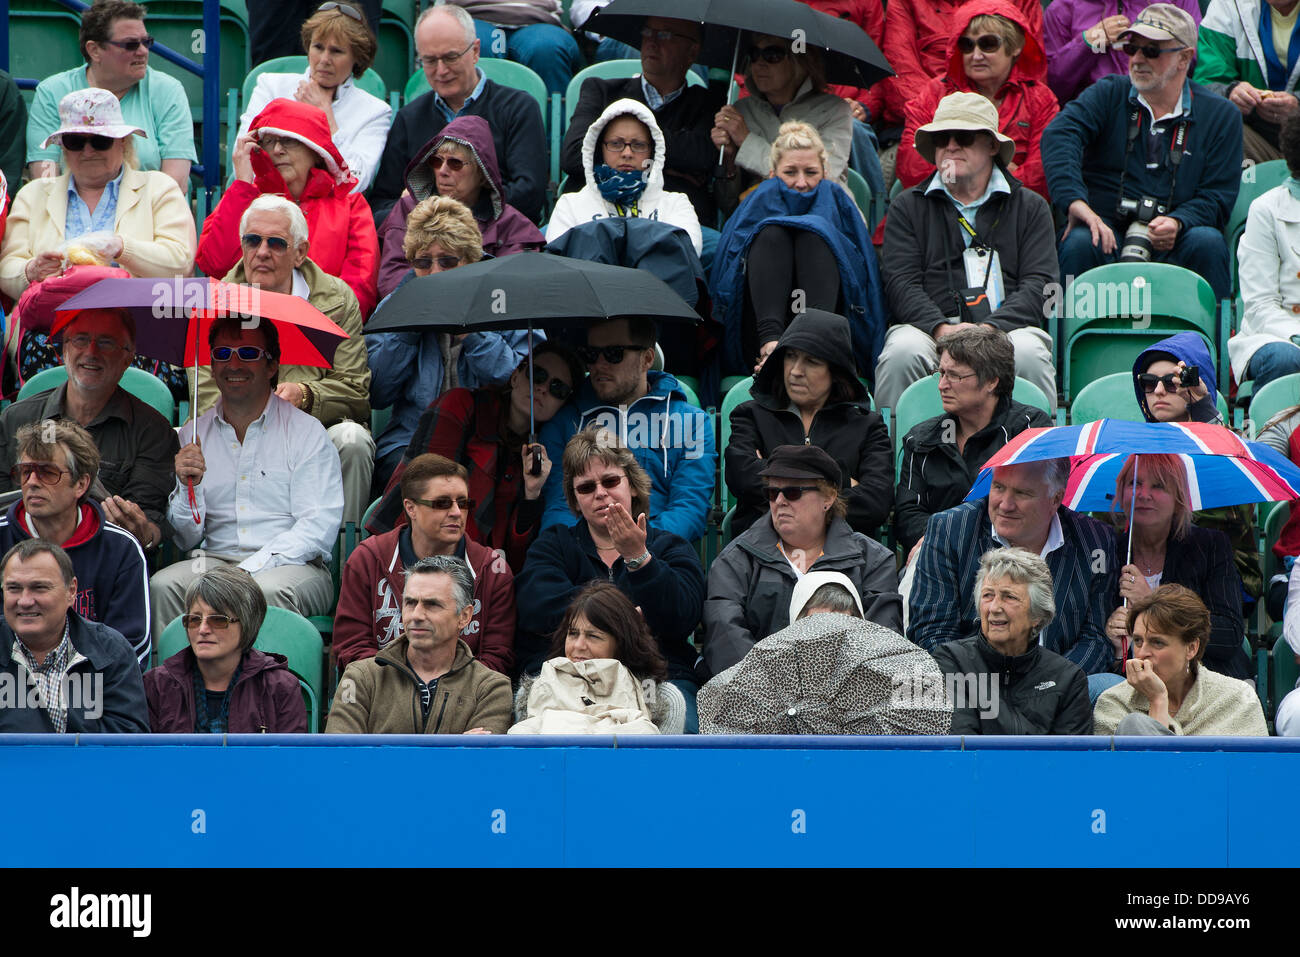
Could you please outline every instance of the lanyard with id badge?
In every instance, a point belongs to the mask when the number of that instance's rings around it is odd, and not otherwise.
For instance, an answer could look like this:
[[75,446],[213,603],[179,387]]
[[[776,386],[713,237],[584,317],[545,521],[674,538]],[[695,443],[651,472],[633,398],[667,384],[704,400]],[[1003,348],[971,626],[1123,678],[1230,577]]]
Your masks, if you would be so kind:
[[963,253],[966,286],[959,291],[962,321],[977,324],[988,322],[991,313],[1000,307],[1004,298],[1003,278],[997,251],[981,241],[971,224],[959,213],[958,218],[960,226],[971,235],[972,243]]

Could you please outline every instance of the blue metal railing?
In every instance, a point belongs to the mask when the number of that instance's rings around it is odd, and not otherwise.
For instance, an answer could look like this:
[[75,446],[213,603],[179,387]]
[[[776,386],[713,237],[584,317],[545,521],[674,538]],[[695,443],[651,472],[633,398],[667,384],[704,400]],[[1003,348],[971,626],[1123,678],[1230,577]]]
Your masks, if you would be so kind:
[[[200,77],[203,89],[201,162],[193,167],[192,173],[200,177],[208,200],[220,184],[219,162],[220,124],[220,0],[203,0],[204,55],[202,64],[160,43],[155,43],[150,52]],[[10,56],[8,27],[0,32],[0,64],[8,70]],[[81,0],[48,0],[52,4],[79,14],[90,6]],[[41,78],[14,77],[19,89],[34,89]],[[9,24],[10,0],[0,0],[0,14]]]

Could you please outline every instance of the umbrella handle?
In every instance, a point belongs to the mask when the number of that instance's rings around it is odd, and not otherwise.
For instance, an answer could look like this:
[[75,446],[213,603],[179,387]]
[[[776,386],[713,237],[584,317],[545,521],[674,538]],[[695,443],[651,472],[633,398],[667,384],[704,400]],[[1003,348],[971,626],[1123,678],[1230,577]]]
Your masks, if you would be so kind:
[[197,525],[202,525],[202,518],[199,512],[197,504],[197,500],[192,479],[187,479],[188,495],[188,499],[193,519]]

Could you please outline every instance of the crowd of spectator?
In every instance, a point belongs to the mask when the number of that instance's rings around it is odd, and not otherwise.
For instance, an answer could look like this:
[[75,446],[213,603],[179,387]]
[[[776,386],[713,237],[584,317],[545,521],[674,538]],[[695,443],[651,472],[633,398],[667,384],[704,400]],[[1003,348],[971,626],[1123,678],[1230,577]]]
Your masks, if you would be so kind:
[[[1200,275],[1218,300],[1232,299],[1237,261],[1244,314],[1228,349],[1235,382],[1263,385],[1300,368],[1297,227],[1300,222],[1300,0],[1155,3],[1134,8],[1077,0],[806,0],[808,7],[855,22],[881,46],[896,74],[865,90],[828,83],[825,56],[796,37],[740,32],[740,77],[710,83],[695,74],[707,24],[656,16],[643,20],[640,49],[565,25],[559,0],[445,0],[421,11],[412,38],[428,89],[394,108],[356,85],[376,59],[377,2],[308,4],[273,20],[249,10],[255,58],[305,53],[303,73],[262,73],[242,109],[221,201],[197,224],[189,200],[195,134],[183,86],[151,67],[146,8],[125,0],[95,0],[81,20],[83,66],[41,79],[29,108],[0,74],[0,292],[5,296],[5,394],[54,366],[65,375],[0,411],[0,673],[24,682],[37,707],[0,708],[0,731],[304,732],[312,719],[272,634],[284,613],[323,620],[334,686],[322,729],[334,733],[688,733],[735,728],[725,714],[756,668],[780,661],[804,698],[852,699],[865,726],[904,733],[1267,735],[1242,617],[1262,597],[1299,653],[1300,616],[1284,617],[1300,542],[1300,509],[1277,542],[1284,571],[1265,589],[1250,506],[1195,511],[1189,467],[1178,455],[1134,455],[1120,470],[1110,515],[1086,516],[1065,505],[1071,460],[1022,461],[992,469],[987,496],[966,501],[985,461],[1025,430],[1052,425],[1059,399],[1048,303],[1086,270],[1117,260],[1170,263]],[[701,329],[677,340],[634,303],[580,326],[370,331],[421,293],[437,318],[440,291],[487,260],[562,255],[593,258],[622,229],[616,255],[673,283],[685,275]],[[195,274],[303,302],[342,331],[323,367],[302,346],[318,340],[277,316],[190,315],[189,370],[166,361],[140,309],[113,301],[114,277],[180,280]],[[1156,341],[1132,363],[1133,419],[1222,424],[1215,357],[1197,332]],[[588,53],[640,58],[636,77],[583,81],[550,182],[544,117],[533,95],[488,77],[479,58],[504,56],[531,67],[551,93],[564,95]],[[1253,203],[1239,251],[1224,236],[1246,163],[1282,158],[1293,175]],[[935,373],[939,412],[891,440],[888,410]],[[817,685],[868,664],[893,672],[892,694]],[[1300,463],[1300,405],[1272,421],[1264,439]],[[132,386],[152,376],[188,411],[173,424]],[[700,559],[723,494],[736,500],[721,553]],[[715,429],[721,376],[743,376],[750,391]],[[879,197],[898,182],[884,222],[851,189],[859,174]],[[69,700],[68,683],[87,673],[104,684],[99,703]],[[1278,711],[1278,732],[1300,734],[1300,690]],[[572,21],[594,31],[597,2],[573,3]],[[782,656],[809,648],[811,683]],[[1037,388],[1046,406],[1018,400],[1017,379]],[[63,308],[93,287],[102,306]],[[902,688],[938,699],[909,709]]]

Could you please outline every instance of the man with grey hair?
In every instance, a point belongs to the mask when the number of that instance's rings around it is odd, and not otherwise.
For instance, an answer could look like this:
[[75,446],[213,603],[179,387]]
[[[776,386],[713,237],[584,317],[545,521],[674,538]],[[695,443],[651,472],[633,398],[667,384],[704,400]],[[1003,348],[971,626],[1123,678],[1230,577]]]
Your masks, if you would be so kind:
[[481,50],[488,56],[505,57],[528,66],[543,80],[550,94],[564,94],[575,72],[583,66],[583,59],[575,39],[562,22],[560,0],[440,0],[440,3],[457,6],[472,15]]
[[402,636],[374,656],[348,665],[337,689],[326,730],[330,733],[452,734],[463,733],[504,733],[511,724],[512,700],[509,679],[478,662],[460,635],[473,617],[473,577],[464,560],[445,554],[422,558],[406,569],[402,603]]
[[952,734],[1062,734],[1083,735],[1092,734],[1092,713],[1086,677],[1077,665],[1038,643],[1038,637],[1054,618],[1056,610],[1051,572],[1041,556],[1021,548],[1007,547],[989,550],[980,558],[971,598],[978,610],[980,634],[937,645],[930,650],[945,675],[953,709]]
[[1115,587],[1116,569],[1112,568],[1114,533],[1110,526],[1076,513],[1061,504],[1070,468],[1068,459],[1053,459],[994,468],[989,496],[930,516],[919,553],[909,603],[908,638],[929,652],[944,642],[973,637],[979,633],[979,618],[973,595],[980,555],[999,546],[1020,547],[1045,559],[1052,576],[1057,615],[1037,637],[1038,643],[1070,659],[1087,673],[1099,673],[1109,668],[1113,655],[1104,627],[1109,611],[1107,598]]
[[[255,198],[240,219],[242,259],[223,279],[230,283],[253,284],[265,291],[294,295],[306,300],[350,335],[335,350],[332,368],[296,365],[280,365],[275,394],[323,424],[340,458],[344,491],[343,521],[359,524],[369,497],[376,446],[368,428],[370,375],[359,304],[350,287],[342,280],[323,271],[308,257],[309,246],[307,221],[298,206],[282,197],[268,194]],[[207,368],[198,370],[198,415],[214,405],[218,391]]]
[[540,222],[547,183],[547,147],[541,108],[532,95],[489,80],[477,66],[481,46],[472,17],[458,6],[441,4],[428,7],[417,21],[414,32],[417,58],[431,89],[407,103],[395,115],[369,198],[379,228],[405,188],[405,168],[422,146],[430,141],[454,118],[464,115],[481,116],[489,125],[500,166],[505,201],[536,222]]

